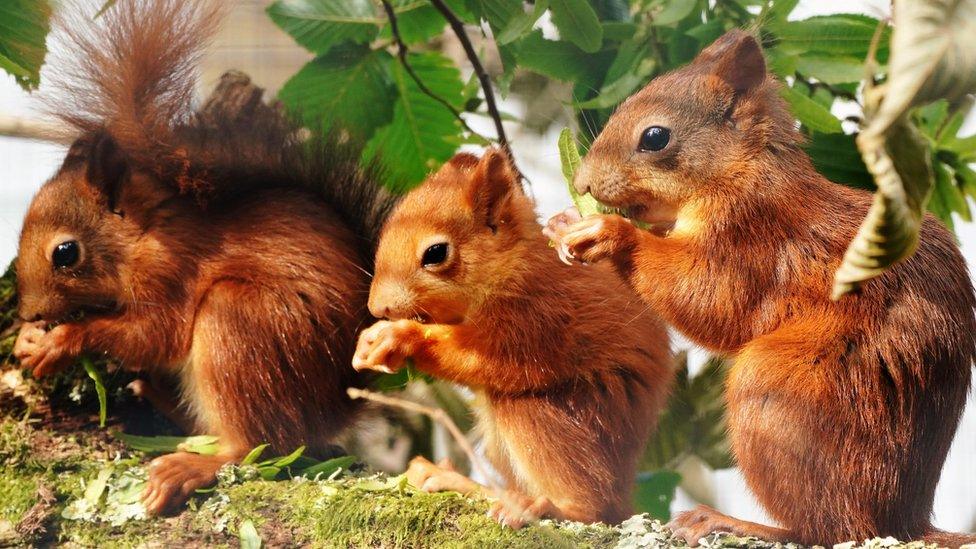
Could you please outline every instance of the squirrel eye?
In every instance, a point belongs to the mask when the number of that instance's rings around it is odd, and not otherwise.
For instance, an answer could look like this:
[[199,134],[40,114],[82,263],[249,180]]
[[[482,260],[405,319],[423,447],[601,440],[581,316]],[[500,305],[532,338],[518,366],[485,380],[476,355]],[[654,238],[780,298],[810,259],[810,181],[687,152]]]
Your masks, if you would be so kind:
[[442,263],[447,259],[448,251],[448,243],[438,243],[430,246],[424,251],[421,262],[423,267],[426,267],[438,265]]
[[668,144],[670,140],[670,129],[659,126],[652,126],[644,130],[641,136],[638,147],[639,151],[659,151],[665,148]]
[[54,268],[66,268],[74,266],[80,260],[81,254],[81,248],[79,243],[74,240],[68,240],[57,245],[52,252],[51,260]]

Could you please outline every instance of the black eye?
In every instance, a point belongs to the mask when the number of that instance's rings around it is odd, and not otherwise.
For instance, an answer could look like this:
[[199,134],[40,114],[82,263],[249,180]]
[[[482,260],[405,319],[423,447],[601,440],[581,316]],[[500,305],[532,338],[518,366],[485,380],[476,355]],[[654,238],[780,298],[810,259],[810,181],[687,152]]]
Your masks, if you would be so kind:
[[660,126],[652,126],[644,130],[640,139],[638,149],[641,151],[659,151],[663,149],[668,145],[670,138],[670,130]]
[[73,240],[69,240],[60,244],[53,250],[51,259],[52,263],[55,268],[67,268],[73,266],[79,261],[81,252],[79,243]]
[[448,249],[448,243],[438,243],[430,246],[424,251],[421,262],[423,267],[426,267],[438,265],[442,263],[447,259]]

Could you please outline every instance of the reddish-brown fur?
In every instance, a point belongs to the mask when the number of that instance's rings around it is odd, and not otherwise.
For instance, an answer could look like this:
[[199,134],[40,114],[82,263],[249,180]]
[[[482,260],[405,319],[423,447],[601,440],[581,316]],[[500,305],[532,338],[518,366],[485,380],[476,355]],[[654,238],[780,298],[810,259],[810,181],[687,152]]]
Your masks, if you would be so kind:
[[[51,76],[62,84],[53,106],[80,134],[58,173],[37,193],[24,222],[17,265],[20,314],[27,322],[18,340],[16,355],[39,376],[68,365],[82,353],[107,354],[119,360],[123,368],[167,373],[179,380],[178,408],[192,431],[220,436],[221,453],[212,457],[177,453],[154,460],[144,501],[151,512],[162,512],[212,480],[216,469],[264,442],[276,453],[290,452],[302,444],[321,457],[330,453],[333,438],[351,421],[357,408],[344,392],[360,380],[349,364],[357,331],[365,319],[371,252],[370,224],[378,225],[387,199],[347,161],[336,156],[333,149],[299,142],[293,129],[273,115],[237,120],[233,113],[217,111],[205,121],[190,112],[192,62],[219,18],[214,4],[168,0],[117,3],[92,29],[88,14],[62,24],[77,60],[55,65]],[[52,247],[69,239],[82,243],[81,260],[66,269],[52,266]]]
[[[783,529],[742,522],[704,507],[677,517],[672,525],[692,542],[712,529],[822,545],[888,535],[956,546],[976,536],[936,532],[929,522],[934,492],[966,399],[974,354],[974,296],[967,269],[951,233],[930,215],[925,218],[916,254],[837,303],[829,300],[832,277],[872,200],[868,193],[828,182],[812,167],[773,77],[767,75],[758,43],[748,34],[734,30],[709,47],[689,66],[657,79],[621,105],[586,157],[575,187],[658,225],[655,232],[641,231],[619,216],[596,216],[567,227],[565,217],[553,218],[549,230],[562,235],[572,254],[586,261],[608,260],[666,320],[704,347],[736,357],[726,388],[731,441],[739,464],[752,490]],[[644,128],[657,125],[671,128],[671,143],[660,152],[637,152],[637,142]]]
[[[383,229],[376,259],[377,270],[370,293],[370,309],[375,316],[394,320],[379,322],[361,335],[354,365],[359,369],[400,368],[405,357],[413,357],[418,370],[471,387],[479,396],[477,414],[490,462],[503,476],[511,493],[493,511],[500,521],[518,527],[524,520],[546,515],[589,521],[618,522],[629,514],[638,458],[665,401],[671,378],[668,336],[663,326],[611,270],[596,266],[573,278],[569,267],[556,260],[542,235],[530,200],[524,196],[504,154],[490,149],[481,160],[466,154],[459,155],[402,200]],[[422,268],[421,259],[426,248],[441,241],[451,246],[447,261],[432,268]],[[445,488],[433,472],[420,472],[426,490]]]

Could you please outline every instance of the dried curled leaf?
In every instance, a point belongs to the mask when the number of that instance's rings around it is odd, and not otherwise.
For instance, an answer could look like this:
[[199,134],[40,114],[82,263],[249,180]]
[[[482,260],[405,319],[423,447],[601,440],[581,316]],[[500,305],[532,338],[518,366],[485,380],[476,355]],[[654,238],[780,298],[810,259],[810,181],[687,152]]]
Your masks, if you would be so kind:
[[869,80],[865,90],[865,118],[868,124],[857,140],[859,150],[878,187],[872,206],[835,275],[832,299],[837,300],[860,284],[877,276],[893,264],[910,256],[917,246],[924,209],[935,183],[927,144],[907,117],[911,108],[943,97],[956,105],[964,103],[965,95],[976,91],[976,0],[904,0],[894,5],[895,30],[892,34],[888,81],[882,86],[874,87]]

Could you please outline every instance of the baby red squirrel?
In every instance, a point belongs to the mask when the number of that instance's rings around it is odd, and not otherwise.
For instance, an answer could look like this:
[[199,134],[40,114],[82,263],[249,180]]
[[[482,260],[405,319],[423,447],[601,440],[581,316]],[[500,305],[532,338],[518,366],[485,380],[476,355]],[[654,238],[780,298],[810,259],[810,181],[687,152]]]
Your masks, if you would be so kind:
[[[666,400],[672,376],[667,330],[610,269],[597,266],[576,274],[553,255],[541,233],[531,202],[522,192],[506,154],[492,148],[480,159],[461,153],[401,200],[382,230],[368,306],[375,317],[385,318],[361,333],[353,364],[359,370],[396,371],[411,357],[421,372],[468,386],[478,394],[476,413],[490,462],[504,478],[510,491],[495,504],[492,513],[500,522],[515,527],[541,516],[615,523],[629,515],[638,459]],[[416,485],[430,491],[449,489],[470,493],[484,489],[458,474],[418,458],[408,474]]]
[[917,253],[840,302],[830,301],[832,276],[871,203],[871,194],[832,183],[818,174],[804,152],[790,112],[779,95],[780,85],[767,72],[759,44],[744,31],[731,31],[706,49],[688,66],[658,78],[620,105],[584,159],[574,187],[655,227],[652,231],[639,230],[622,216],[596,215],[579,221],[575,211],[552,218],[547,230],[583,262],[611,264],[670,323],[704,348],[735,357],[726,388],[731,444],[748,484],[781,528],[740,521],[703,506],[674,518],[672,528],[692,543],[713,530],[774,540],[824,545],[885,535],[953,546],[976,541],[976,536],[937,531],[930,523],[934,491],[964,406],[974,357],[974,295],[968,272],[951,233],[929,214],[925,217]]
[[71,45],[59,51],[80,57],[64,65],[52,60],[56,113],[80,133],[57,173],[37,192],[24,222],[16,271],[23,327],[14,354],[39,377],[71,364],[81,353],[110,354],[126,369],[168,374],[180,380],[180,398],[163,406],[187,417],[190,431],[219,435],[220,451],[215,457],[179,452],[154,459],[143,502],[153,514],[173,509],[196,489],[213,481],[216,469],[266,442],[273,452],[284,453],[306,444],[309,454],[327,458],[335,436],[352,420],[357,408],[346,395],[346,388],[360,382],[350,365],[356,333],[365,320],[373,237],[389,201],[377,186],[328,145],[299,140],[298,133],[268,106],[241,114],[219,109],[202,115],[190,112],[195,59],[220,18],[216,3],[169,0],[120,1],[93,24],[89,14],[62,14],[61,26]]

